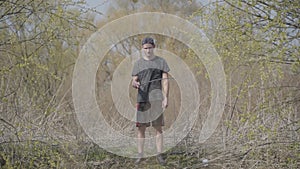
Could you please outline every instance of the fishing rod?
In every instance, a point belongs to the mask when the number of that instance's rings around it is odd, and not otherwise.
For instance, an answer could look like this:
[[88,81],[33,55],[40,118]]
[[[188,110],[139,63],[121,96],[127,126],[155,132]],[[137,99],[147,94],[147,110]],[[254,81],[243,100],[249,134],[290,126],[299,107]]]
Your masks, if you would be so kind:
[[142,83],[139,85],[144,85],[155,81],[159,81],[167,79],[176,80],[173,78],[160,78],[158,79],[150,80],[150,81]]

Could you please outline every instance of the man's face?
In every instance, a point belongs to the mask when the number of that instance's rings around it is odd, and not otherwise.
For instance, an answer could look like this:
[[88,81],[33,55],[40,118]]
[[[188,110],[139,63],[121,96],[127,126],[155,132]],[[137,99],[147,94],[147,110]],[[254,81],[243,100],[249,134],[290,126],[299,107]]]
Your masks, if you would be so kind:
[[145,54],[145,56],[150,57],[154,55],[154,47],[156,47],[151,44],[144,44],[142,47]]

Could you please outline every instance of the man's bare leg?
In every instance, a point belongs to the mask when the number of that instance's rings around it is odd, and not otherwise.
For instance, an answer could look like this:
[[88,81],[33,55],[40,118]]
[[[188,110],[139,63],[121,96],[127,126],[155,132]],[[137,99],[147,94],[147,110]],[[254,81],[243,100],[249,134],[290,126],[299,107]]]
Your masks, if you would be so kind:
[[157,160],[161,165],[165,165],[166,163],[161,154],[163,149],[163,140],[162,127],[160,126],[156,126],[154,127],[156,131],[156,146],[158,155],[157,156]]
[[138,152],[139,154],[143,154],[144,150],[145,134],[146,126],[140,126],[142,127],[138,127]]
[[144,150],[145,134],[146,126],[142,126],[138,127],[138,132],[137,137],[138,135],[138,157],[136,161],[135,160],[135,164],[139,164],[142,161]]
[[156,144],[157,152],[158,154],[162,153],[163,146],[163,142],[162,127],[160,126],[154,126],[154,127],[156,131]]

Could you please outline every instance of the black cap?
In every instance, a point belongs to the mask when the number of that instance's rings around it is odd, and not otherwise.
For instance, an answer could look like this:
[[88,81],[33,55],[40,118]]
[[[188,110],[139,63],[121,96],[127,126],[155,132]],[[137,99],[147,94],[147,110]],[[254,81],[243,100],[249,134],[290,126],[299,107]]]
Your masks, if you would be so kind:
[[154,42],[153,38],[149,37],[147,37],[143,39],[142,44],[142,45],[147,44],[152,44],[154,46],[155,45]]

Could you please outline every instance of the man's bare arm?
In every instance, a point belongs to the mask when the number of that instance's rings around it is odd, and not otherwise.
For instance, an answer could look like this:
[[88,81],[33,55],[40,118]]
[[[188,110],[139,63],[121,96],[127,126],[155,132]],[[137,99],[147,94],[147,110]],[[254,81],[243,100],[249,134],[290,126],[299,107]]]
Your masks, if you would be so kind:
[[168,105],[168,100],[169,90],[169,86],[168,73],[164,72],[162,75],[162,88],[163,98],[164,96],[162,104],[163,108],[166,108]]

